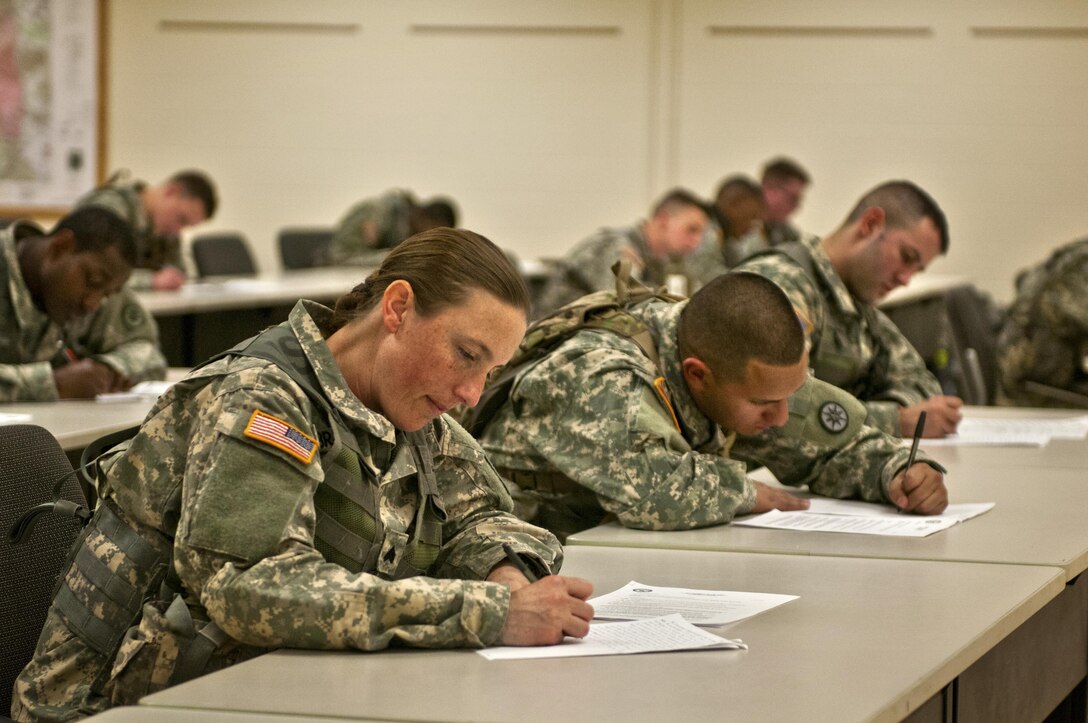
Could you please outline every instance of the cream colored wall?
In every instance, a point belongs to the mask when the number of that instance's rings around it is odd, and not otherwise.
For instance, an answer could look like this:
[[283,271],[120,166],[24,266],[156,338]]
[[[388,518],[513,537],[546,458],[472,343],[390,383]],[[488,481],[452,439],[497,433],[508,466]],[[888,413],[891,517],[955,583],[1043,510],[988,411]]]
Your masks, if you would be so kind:
[[929,189],[948,211],[953,251],[933,269],[970,276],[1000,298],[1008,298],[1015,271],[1085,231],[1085,200],[1088,189],[1088,4],[1060,0],[898,3],[848,0],[759,2],[692,0],[594,0],[590,2],[296,0],[111,0],[108,165],[126,167],[152,182],[190,165],[208,170],[222,188],[222,211],[206,228],[243,230],[267,269],[276,266],[275,231],[286,224],[332,224],[352,202],[394,186],[409,187],[421,196],[446,193],[459,200],[466,225],[527,257],[556,255],[600,225],[630,222],[669,185],[682,184],[707,195],[724,174],[757,169],[770,156],[785,152],[804,162],[816,179],[798,223],[819,234],[834,227],[863,190],[886,177],[909,177]]

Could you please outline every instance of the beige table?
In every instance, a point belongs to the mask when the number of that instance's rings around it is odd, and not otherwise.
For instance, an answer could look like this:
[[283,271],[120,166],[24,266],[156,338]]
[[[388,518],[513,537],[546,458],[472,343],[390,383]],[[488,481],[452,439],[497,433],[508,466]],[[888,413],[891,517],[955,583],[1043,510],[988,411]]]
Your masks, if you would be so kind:
[[714,651],[529,661],[488,661],[470,651],[389,651],[376,654],[280,651],[143,699],[142,705],[284,714],[413,720],[540,721],[644,720],[649,721],[723,720],[830,721],[898,720],[921,708],[921,719],[939,719],[945,705],[944,687],[1061,591],[1063,575],[1055,568],[675,551],[571,548],[563,572],[588,577],[602,593],[634,580],[663,585],[795,594],[801,598],[717,632],[747,641],[750,651]]
[[[177,710],[164,708],[156,709],[152,717],[147,709],[136,706],[114,708],[84,720],[92,720],[98,723],[270,723],[313,723],[316,719],[311,717],[278,715],[272,718],[264,714],[257,714],[221,711],[182,709]],[[353,720],[347,718],[322,718],[321,722],[332,722]]]
[[[1054,440],[1043,447],[989,446],[935,446],[928,444],[928,440],[922,440],[921,448],[934,459],[947,466],[966,467],[987,467],[1030,466],[1038,468],[1063,468],[1088,470],[1088,440]],[[986,407],[970,406],[964,408],[964,417],[982,419],[1043,419],[1056,420],[1084,416],[1086,411],[1005,407]]]
[[[0,412],[26,414],[32,415],[29,423],[44,427],[56,437],[66,452],[77,452],[99,437],[140,423],[154,404],[154,398],[142,398],[134,401],[116,402],[98,402],[91,400],[65,400],[53,402],[36,402],[0,404]],[[181,379],[189,370],[178,368],[169,368],[166,379],[173,381]]]

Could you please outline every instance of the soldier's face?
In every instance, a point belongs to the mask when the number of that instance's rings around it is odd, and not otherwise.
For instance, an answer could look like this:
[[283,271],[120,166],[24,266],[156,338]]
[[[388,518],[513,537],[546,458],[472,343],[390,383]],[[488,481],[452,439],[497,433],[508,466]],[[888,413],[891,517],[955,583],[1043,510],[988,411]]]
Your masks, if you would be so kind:
[[206,218],[203,204],[199,199],[188,195],[178,190],[166,194],[159,206],[152,214],[152,224],[157,235],[167,237],[175,237],[185,228],[203,222]]
[[708,222],[706,214],[696,207],[684,206],[672,212],[662,210],[652,219],[650,233],[655,239],[647,239],[651,246],[657,245],[659,249],[652,249],[653,253],[671,256],[685,256],[693,252],[700,244]]
[[884,228],[865,244],[850,262],[844,281],[853,295],[870,304],[877,302],[894,289],[907,284],[915,273],[923,271],[940,252],[940,234],[931,219],[923,218],[912,226],[905,228]]
[[515,351],[526,329],[525,313],[482,290],[471,290],[465,303],[444,309],[429,317],[419,315],[411,301],[402,308],[391,334],[384,342],[373,365],[375,376],[373,381],[375,409],[403,431],[418,430],[443,413],[460,404],[476,406],[488,374],[506,362]]
[[741,435],[756,435],[770,428],[784,425],[788,419],[788,398],[805,384],[808,374],[808,357],[807,352],[796,365],[773,366],[751,358],[748,362],[745,378],[741,381],[719,381],[711,379],[699,393],[692,389],[696,403],[705,414],[719,424],[726,433],[735,432]]
[[96,311],[107,297],[119,291],[129,276],[131,268],[114,245],[98,251],[76,251],[73,238],[66,236],[54,238],[43,260],[41,272],[44,291],[39,303],[50,319],[59,324],[64,324]]
[[763,186],[766,220],[773,222],[784,222],[799,208],[802,202],[806,185],[803,181],[794,178],[774,181],[767,181]]

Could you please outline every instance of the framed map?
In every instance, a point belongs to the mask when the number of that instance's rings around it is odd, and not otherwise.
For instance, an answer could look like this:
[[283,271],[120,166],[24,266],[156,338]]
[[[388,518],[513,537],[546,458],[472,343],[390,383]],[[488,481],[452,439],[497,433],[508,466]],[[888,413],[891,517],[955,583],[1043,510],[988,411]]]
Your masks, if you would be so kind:
[[104,69],[106,0],[0,0],[0,217],[59,216],[81,195],[99,183],[104,152]]

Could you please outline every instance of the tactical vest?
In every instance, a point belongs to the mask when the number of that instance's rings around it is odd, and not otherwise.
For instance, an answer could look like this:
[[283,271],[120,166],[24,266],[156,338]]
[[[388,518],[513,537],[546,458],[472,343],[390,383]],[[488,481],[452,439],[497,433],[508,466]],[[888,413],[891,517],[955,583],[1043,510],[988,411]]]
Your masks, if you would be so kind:
[[[364,478],[363,470],[367,469],[356,439],[335,407],[327,400],[298,340],[288,325],[278,325],[210,359],[208,363],[224,356],[243,356],[259,358],[274,363],[292,379],[322,413],[322,418],[314,420],[320,442],[324,480],[313,495],[316,512],[315,547],[327,560],[356,573],[375,569],[384,536],[376,497],[377,481]],[[442,529],[446,514],[440,503],[437,482],[433,469],[433,452],[425,430],[404,434],[416,465],[420,499],[414,526],[414,534],[392,578],[397,579],[426,573],[437,557],[442,543]]]
[[[816,377],[838,387],[859,392],[858,385],[868,374],[868,370],[862,361],[853,356],[835,353],[829,338],[827,343],[821,343],[819,352],[810,355],[809,365]],[[754,254],[751,258],[775,255],[784,255],[796,262],[815,285],[819,283],[815,268],[815,263],[810,250],[805,244],[799,241],[791,241]],[[876,322],[872,311],[867,305],[857,304],[858,311],[871,328],[875,328]],[[825,320],[818,331],[822,342],[827,338],[828,327],[825,315]]]

